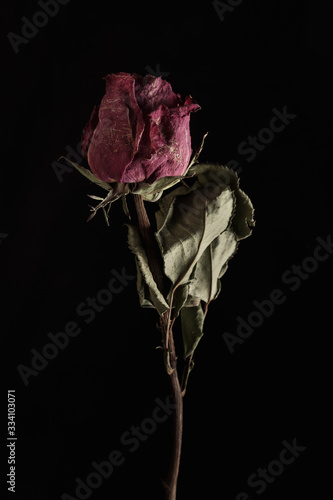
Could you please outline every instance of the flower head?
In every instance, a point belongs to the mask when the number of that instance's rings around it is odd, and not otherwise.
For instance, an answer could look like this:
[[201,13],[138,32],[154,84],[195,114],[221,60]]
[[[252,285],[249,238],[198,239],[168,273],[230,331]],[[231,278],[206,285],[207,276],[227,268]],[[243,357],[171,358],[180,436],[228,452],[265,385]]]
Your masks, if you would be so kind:
[[189,95],[183,102],[180,95],[173,92],[170,83],[151,75],[142,76],[123,72],[106,76],[106,92],[99,106],[95,106],[82,138],[82,152],[87,159],[91,170],[96,177],[104,182],[133,183],[144,182],[150,184],[163,177],[181,176],[186,172],[192,151],[189,125],[191,112],[201,108]]

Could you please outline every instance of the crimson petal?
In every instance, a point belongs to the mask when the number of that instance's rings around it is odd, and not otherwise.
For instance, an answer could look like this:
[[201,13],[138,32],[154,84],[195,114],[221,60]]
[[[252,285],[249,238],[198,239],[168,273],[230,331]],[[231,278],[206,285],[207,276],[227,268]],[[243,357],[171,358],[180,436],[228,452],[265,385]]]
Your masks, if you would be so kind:
[[137,102],[135,95],[135,80],[132,75],[125,73],[119,73],[106,76],[106,93],[101,102],[99,112],[99,121],[93,133],[88,151],[88,162],[93,173],[100,179],[107,182],[123,182],[123,174],[126,168],[132,161],[138,150],[139,144],[145,125],[141,110]]

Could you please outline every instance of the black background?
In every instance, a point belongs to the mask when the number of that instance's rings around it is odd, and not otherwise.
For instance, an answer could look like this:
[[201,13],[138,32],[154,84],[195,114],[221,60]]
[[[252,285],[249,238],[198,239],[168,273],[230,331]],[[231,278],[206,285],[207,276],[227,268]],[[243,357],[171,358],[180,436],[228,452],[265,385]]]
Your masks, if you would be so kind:
[[[94,499],[163,498],[161,480],[166,470],[170,439],[170,419],[159,427],[133,454],[119,442],[123,433],[152,415],[156,397],[165,400],[169,390],[161,358],[155,312],[139,308],[134,279],[90,324],[76,314],[77,305],[107,286],[112,269],[135,275],[134,259],[127,247],[126,218],[119,203],[112,206],[109,228],[100,213],[90,224],[87,194],[103,194],[76,172],[62,174],[61,183],[51,164],[76,146],[93,107],[104,95],[104,75],[121,71],[143,74],[160,67],[178,94],[191,94],[203,108],[191,117],[192,145],[196,148],[205,132],[210,131],[200,160],[224,163],[234,159],[241,165],[241,187],[249,194],[255,207],[257,224],[252,236],[242,243],[223,280],[222,293],[210,309],[185,399],[185,430],[178,493],[179,500],[198,497],[234,499],[244,490],[252,498],[320,498],[324,482],[327,400],[327,356],[331,327],[331,292],[328,281],[333,258],[324,262],[293,292],[282,280],[283,273],[312,256],[319,236],[325,240],[331,233],[331,210],[332,126],[330,66],[330,19],[324,8],[309,1],[245,0],[221,21],[211,2],[122,3],[70,1],[15,54],[6,33],[22,34],[22,15],[31,20],[40,9],[36,1],[13,1],[2,7],[2,121],[0,234],[1,288],[1,347],[4,388],[1,398],[6,405],[6,389],[15,389],[17,402],[17,493],[8,498],[43,500],[60,499],[64,492],[75,497],[75,477],[84,480],[93,470],[91,462],[105,460],[114,448],[123,451],[126,461],[88,497]],[[287,299],[231,354],[222,335],[227,331],[235,335],[238,315],[245,320],[255,308],[252,301],[268,299],[273,289],[281,289]],[[68,321],[76,321],[82,331],[25,386],[16,366],[30,366],[33,348],[40,352],[49,341],[47,334],[61,332]],[[285,441],[294,441],[308,448],[260,495],[247,485],[248,476],[278,457]],[[237,150],[240,143],[269,125],[275,107],[281,111],[286,106],[288,112],[298,116],[251,160]],[[2,483],[9,466],[3,464]]]

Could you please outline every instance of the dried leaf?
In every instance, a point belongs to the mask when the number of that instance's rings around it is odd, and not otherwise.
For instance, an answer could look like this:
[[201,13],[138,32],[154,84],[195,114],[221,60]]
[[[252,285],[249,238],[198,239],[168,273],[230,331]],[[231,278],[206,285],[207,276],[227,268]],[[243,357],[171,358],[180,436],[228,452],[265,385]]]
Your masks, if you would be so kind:
[[137,286],[141,307],[151,307],[151,303],[155,308],[161,316],[165,311],[169,309],[169,306],[165,299],[159,290],[151,272],[145,250],[142,244],[139,229],[135,226],[127,224],[128,230],[128,241],[129,247],[136,257],[137,268],[138,272]]
[[108,191],[111,189],[111,185],[97,178],[90,170],[83,167],[73,162],[67,158],[63,156],[62,156],[58,159],[64,159],[73,167],[77,170],[84,176],[92,182],[96,184],[102,188]]
[[184,357],[185,359],[192,355],[196,348],[203,334],[204,314],[201,305],[194,307],[186,307],[181,310],[181,318],[182,334],[184,350]]

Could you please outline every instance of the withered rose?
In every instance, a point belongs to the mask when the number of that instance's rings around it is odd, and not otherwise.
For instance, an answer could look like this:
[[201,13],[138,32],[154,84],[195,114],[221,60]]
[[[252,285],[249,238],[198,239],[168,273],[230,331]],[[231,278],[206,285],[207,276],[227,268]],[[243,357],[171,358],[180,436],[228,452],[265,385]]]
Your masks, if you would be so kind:
[[150,75],[142,76],[123,72],[106,76],[106,92],[99,106],[95,107],[83,134],[82,153],[87,159],[91,170],[98,179],[107,182],[138,183],[143,181],[150,184],[163,177],[170,176],[180,176],[184,174],[189,164],[191,153],[191,141],[189,124],[191,112],[201,108],[188,96],[183,103],[180,95],[173,92],[170,84],[161,78]]

